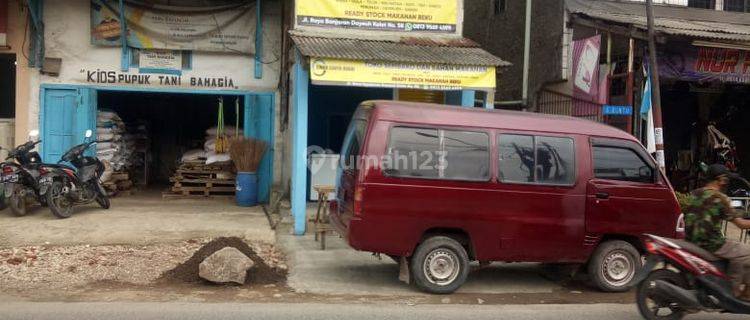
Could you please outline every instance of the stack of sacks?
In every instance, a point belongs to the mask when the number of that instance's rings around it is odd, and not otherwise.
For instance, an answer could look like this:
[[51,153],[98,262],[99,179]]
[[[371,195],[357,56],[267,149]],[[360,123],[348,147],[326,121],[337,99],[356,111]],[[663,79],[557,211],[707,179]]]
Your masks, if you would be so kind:
[[[206,130],[206,140],[204,144],[204,150],[205,154],[203,156],[206,160],[205,164],[223,163],[231,161],[228,153],[216,154],[217,127],[213,127]],[[237,131],[233,128],[224,128],[224,134],[228,137],[233,137],[236,135],[242,136],[244,134],[242,130]]]
[[121,118],[114,112],[108,111],[99,111],[97,117],[97,132],[96,136],[98,141],[97,148],[97,157],[102,161],[108,164],[109,169],[116,170],[123,165],[123,160],[121,156],[122,140],[122,134],[125,133],[125,125]]

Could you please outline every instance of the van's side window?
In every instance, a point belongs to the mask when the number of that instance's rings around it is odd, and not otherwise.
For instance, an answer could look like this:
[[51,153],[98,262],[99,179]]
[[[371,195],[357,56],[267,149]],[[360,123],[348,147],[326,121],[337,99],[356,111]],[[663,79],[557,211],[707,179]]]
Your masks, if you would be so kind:
[[383,165],[386,174],[392,176],[445,179],[452,180],[487,181],[490,175],[489,164],[490,159],[489,146],[489,137],[488,133],[464,131],[399,127],[391,128],[388,152],[388,157]]
[[500,166],[500,179],[505,182],[519,182],[530,183],[535,181],[533,166],[535,162],[534,149],[534,141],[533,136],[517,135],[500,135],[499,140]]
[[548,137],[536,137],[536,180],[538,183],[553,184],[560,184],[564,185],[573,184],[575,180],[575,173],[574,142],[571,138]]
[[439,177],[439,170],[438,166],[439,162],[440,148],[438,130],[434,129],[411,128],[405,127],[396,127],[391,129],[388,147],[389,152],[388,163],[383,163],[387,174],[393,176],[431,178],[435,178]]
[[499,136],[499,167],[500,179],[504,182],[548,184],[557,185],[572,185],[575,181],[575,145],[573,139],[569,138],[523,135],[512,135],[504,134]]
[[624,181],[650,183],[654,183],[654,170],[634,151],[627,148],[600,146],[593,146],[594,173],[596,178],[602,179]]
[[478,180],[485,181],[489,180],[489,163],[490,159],[489,146],[489,135],[485,133],[461,131],[442,130],[443,134],[443,152],[444,156],[442,165],[443,171],[442,177],[446,179],[457,180]]

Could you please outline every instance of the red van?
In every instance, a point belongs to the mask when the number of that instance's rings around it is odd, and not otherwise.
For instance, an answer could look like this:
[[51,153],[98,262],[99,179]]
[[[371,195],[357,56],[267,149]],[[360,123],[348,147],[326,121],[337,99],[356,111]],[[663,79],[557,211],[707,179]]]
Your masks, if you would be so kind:
[[463,108],[440,105],[391,101],[367,101],[358,106],[344,141],[337,185],[337,200],[332,205],[331,222],[353,249],[388,255],[401,263],[402,276],[423,290],[434,293],[450,293],[459,288],[468,277],[470,261],[569,263],[585,265],[592,281],[604,291],[624,291],[641,266],[642,234],[647,233],[673,238],[682,236],[682,218],[679,205],[669,182],[657,167],[654,160],[634,137],[613,127],[576,118],[520,112]]

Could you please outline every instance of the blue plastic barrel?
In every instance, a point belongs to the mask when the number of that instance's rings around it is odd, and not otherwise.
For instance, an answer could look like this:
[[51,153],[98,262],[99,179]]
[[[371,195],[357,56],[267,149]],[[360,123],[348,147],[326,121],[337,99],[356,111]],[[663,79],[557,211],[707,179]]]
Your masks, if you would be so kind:
[[257,199],[258,197],[257,174],[254,172],[238,172],[236,178],[236,201],[239,206],[248,207],[257,205],[258,201]]

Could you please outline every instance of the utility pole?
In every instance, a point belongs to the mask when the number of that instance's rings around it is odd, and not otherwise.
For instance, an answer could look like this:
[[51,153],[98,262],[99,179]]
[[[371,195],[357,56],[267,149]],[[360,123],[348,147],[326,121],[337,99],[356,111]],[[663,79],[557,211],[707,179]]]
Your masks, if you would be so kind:
[[654,139],[656,147],[656,160],[661,170],[665,171],[664,133],[663,127],[660,90],[660,84],[655,37],[653,6],[653,0],[647,0],[646,4],[647,14],[648,36],[650,71],[652,79],[651,97],[652,101],[654,128]]

